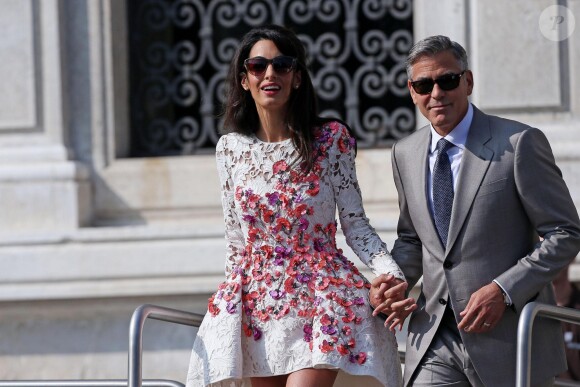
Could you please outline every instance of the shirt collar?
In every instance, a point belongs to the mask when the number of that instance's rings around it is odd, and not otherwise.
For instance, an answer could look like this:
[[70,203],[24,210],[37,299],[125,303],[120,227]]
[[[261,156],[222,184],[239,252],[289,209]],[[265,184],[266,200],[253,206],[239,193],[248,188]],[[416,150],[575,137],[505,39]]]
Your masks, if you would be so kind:
[[[450,133],[445,136],[445,139],[452,143],[456,146],[460,148],[465,149],[465,145],[473,117],[473,107],[469,102],[467,112],[463,119],[460,122]],[[431,140],[430,153],[433,153],[435,151],[437,143],[443,137],[436,132],[432,125],[430,125],[431,133]]]

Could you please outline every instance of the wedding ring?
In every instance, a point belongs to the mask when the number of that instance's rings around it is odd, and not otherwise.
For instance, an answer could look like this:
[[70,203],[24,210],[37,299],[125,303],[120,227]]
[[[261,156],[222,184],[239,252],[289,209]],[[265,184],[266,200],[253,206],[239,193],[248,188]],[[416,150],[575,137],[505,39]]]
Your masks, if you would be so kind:
[[490,324],[485,322],[482,324],[486,327],[490,327],[492,325]]

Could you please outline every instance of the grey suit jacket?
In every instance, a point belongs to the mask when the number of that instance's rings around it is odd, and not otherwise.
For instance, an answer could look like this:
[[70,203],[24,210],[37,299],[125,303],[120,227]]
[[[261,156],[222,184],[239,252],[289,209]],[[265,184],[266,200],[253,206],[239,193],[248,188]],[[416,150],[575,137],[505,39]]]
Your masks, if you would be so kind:
[[[580,223],[576,209],[554,159],[549,143],[541,131],[520,123],[485,114],[474,107],[474,115],[461,162],[453,206],[447,248],[443,248],[434,225],[427,200],[428,147],[431,142],[429,125],[395,144],[392,149],[392,166],[399,197],[400,216],[398,224],[398,237],[391,252],[412,287],[423,276],[418,308],[410,317],[406,349],[405,380],[406,386],[432,340],[443,315],[448,295],[457,319],[467,304],[472,293],[497,278],[511,297],[514,305],[506,310],[501,320],[493,330],[484,334],[461,333],[462,340],[478,373],[486,386],[515,386],[517,319],[523,307],[532,300],[555,304],[551,281],[580,251]],[[540,320],[534,324],[532,347],[532,381],[542,381],[557,374],[566,368],[560,322]]]

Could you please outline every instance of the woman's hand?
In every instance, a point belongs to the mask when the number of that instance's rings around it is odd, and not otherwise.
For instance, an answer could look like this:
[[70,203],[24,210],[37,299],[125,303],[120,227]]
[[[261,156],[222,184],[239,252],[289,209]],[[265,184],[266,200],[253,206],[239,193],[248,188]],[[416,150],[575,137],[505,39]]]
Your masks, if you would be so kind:
[[388,315],[384,325],[393,331],[397,328],[401,330],[404,322],[408,315],[414,311],[417,307],[414,299],[404,297],[409,284],[391,275],[383,274],[374,279],[371,283],[370,296],[369,294],[371,306],[374,307],[373,316],[383,313]]

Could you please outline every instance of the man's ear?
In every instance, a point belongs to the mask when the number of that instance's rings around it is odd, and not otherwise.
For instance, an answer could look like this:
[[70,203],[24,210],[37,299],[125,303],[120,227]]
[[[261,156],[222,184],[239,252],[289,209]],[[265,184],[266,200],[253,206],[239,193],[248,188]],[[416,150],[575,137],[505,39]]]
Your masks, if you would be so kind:
[[473,74],[471,70],[466,70],[465,74],[466,78],[467,86],[468,86],[467,93],[468,96],[472,94],[472,92],[474,84]]

